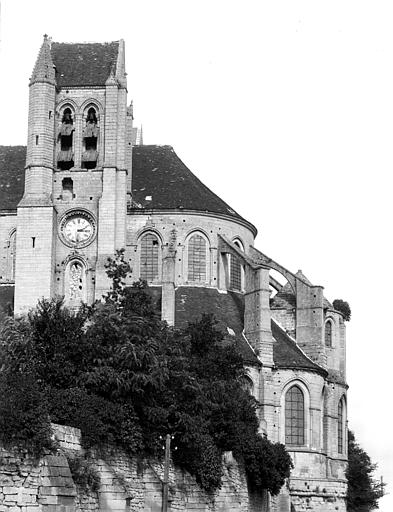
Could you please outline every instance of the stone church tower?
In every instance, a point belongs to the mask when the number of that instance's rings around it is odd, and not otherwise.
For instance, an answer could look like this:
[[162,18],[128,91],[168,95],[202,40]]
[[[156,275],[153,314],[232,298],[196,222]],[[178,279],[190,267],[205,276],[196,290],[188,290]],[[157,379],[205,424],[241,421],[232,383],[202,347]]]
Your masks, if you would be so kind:
[[270,504],[270,512],[294,512],[306,510],[321,512],[345,512],[347,445],[346,336],[344,318],[324,296],[323,287],[312,284],[300,270],[296,274],[255,248],[256,228],[202,183],[185,165],[170,146],[145,145],[133,127],[132,107],[127,107],[124,42],[69,44],[52,42],[45,36],[30,81],[28,147],[0,147],[0,308],[23,315],[43,297],[63,296],[66,304],[74,308],[101,298],[110,285],[105,272],[105,261],[121,248],[132,269],[129,284],[140,278],[147,281],[150,293],[161,307],[161,317],[171,325],[182,327],[205,312],[214,314],[228,341],[238,347],[247,369],[247,387],[257,400],[260,431],[272,441],[284,443],[295,464],[288,483]]
[[132,114],[126,103],[127,85],[125,69],[123,41],[105,44],[52,44],[45,36],[30,81],[28,141],[26,157],[26,174],[24,195],[18,206],[15,284],[15,312],[20,313],[34,306],[40,298],[63,294],[71,305],[100,298],[108,286],[104,265],[107,258],[125,245],[127,194],[130,199],[132,144]]

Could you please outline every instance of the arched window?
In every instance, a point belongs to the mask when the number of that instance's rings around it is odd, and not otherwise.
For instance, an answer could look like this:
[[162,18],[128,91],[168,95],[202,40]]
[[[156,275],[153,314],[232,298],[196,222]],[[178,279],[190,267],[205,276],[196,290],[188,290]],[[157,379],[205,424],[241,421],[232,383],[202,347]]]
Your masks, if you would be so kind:
[[[233,290],[242,291],[242,267],[238,257],[234,254],[230,254],[230,288]],[[241,251],[243,248],[238,240],[235,240],[234,243]]]
[[188,281],[197,282],[206,282],[207,272],[207,261],[206,254],[207,244],[205,239],[202,235],[198,234],[193,234],[190,238],[188,242]]
[[344,424],[343,426],[344,418],[344,409],[343,398],[339,401],[338,408],[338,427],[337,434],[338,452],[339,454],[343,454],[343,442]]
[[159,275],[159,242],[157,236],[151,233],[146,233],[142,238],[140,244],[140,278],[146,280],[147,282],[151,282],[158,279]]
[[327,415],[327,393],[326,388],[324,388],[322,393],[321,404],[321,426],[320,424],[321,432],[321,449],[325,452],[327,452],[327,447],[328,437],[327,430],[328,426],[327,421],[328,420]]
[[240,382],[243,389],[252,395],[254,390],[254,385],[252,380],[249,376],[245,375],[244,375],[240,378]]
[[295,446],[300,446],[305,444],[305,415],[304,396],[302,391],[298,385],[293,385],[287,392],[285,396],[285,444]]
[[93,169],[96,167],[98,158],[98,143],[99,129],[98,124],[97,113],[94,107],[90,107],[87,112],[86,119],[86,124],[83,131],[83,141],[82,164],[83,168],[89,169]]
[[59,148],[57,156],[57,165],[59,169],[64,170],[68,170],[74,166],[73,143],[73,137],[74,129],[72,113],[71,109],[69,107],[65,108],[63,113],[62,120],[60,128],[58,135],[58,144]]
[[332,322],[331,320],[327,320],[325,324],[325,346],[330,347],[332,347]]
[[13,230],[9,237],[7,244],[7,267],[6,276],[7,280],[14,281],[15,279],[15,271],[16,249],[16,230]]

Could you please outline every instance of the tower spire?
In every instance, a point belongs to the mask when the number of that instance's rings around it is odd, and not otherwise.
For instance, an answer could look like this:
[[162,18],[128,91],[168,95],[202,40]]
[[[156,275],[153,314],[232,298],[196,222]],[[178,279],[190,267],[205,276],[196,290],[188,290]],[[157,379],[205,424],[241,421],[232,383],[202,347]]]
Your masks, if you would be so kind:
[[53,84],[55,83],[55,69],[51,55],[51,39],[45,34],[33,71],[32,75],[30,79],[30,85],[37,82],[47,82]]

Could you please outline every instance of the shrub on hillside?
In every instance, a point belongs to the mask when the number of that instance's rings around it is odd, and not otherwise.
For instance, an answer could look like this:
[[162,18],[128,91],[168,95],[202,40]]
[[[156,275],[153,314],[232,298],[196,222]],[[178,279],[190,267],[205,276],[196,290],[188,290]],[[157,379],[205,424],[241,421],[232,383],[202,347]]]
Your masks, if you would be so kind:
[[[90,447],[110,444],[124,449],[128,453],[162,457],[161,439],[168,433],[174,434],[174,462],[191,472],[206,491],[211,492],[220,487],[222,474],[221,456],[223,452],[232,450],[236,457],[243,462],[250,482],[256,490],[268,489],[272,494],[277,494],[291,468],[291,460],[282,445],[276,445],[258,435],[257,402],[242,386],[244,371],[242,359],[235,347],[224,340],[211,315],[206,315],[183,331],[176,331],[161,320],[142,282],[138,282],[130,289],[125,289],[125,276],[130,270],[120,250],[115,259],[108,262],[108,274],[113,278],[113,286],[104,303],[90,308],[83,307],[77,314],[66,309],[60,300],[42,301],[25,321],[11,322],[4,332],[4,371],[29,378],[31,383],[31,404],[38,405],[39,397],[45,397],[39,407],[48,422],[48,411],[54,422],[80,428],[85,446]],[[23,421],[37,415],[22,399]],[[9,403],[0,397],[5,409],[18,399],[18,394],[11,396]],[[42,448],[48,444],[43,435]],[[24,422],[12,423],[17,428]]]
[[30,374],[12,374],[3,371],[0,375],[0,440],[3,445],[11,448],[17,446],[27,449],[33,456],[38,457],[47,451],[53,449],[52,434],[48,411],[48,403],[45,395],[34,377]]

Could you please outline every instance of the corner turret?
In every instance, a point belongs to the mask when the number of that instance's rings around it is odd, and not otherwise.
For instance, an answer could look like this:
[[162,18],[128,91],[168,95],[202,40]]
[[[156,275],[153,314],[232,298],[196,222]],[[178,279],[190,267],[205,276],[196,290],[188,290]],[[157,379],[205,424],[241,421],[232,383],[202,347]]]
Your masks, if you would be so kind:
[[49,37],[45,35],[34,67],[29,86],[29,116],[25,176],[25,187],[23,197],[18,206],[17,215],[17,248],[15,278],[15,313],[21,313],[36,305],[40,298],[53,296],[54,274],[53,270],[55,210],[53,204],[52,195],[54,164],[55,107],[56,88],[55,71],[51,54],[51,43]]

